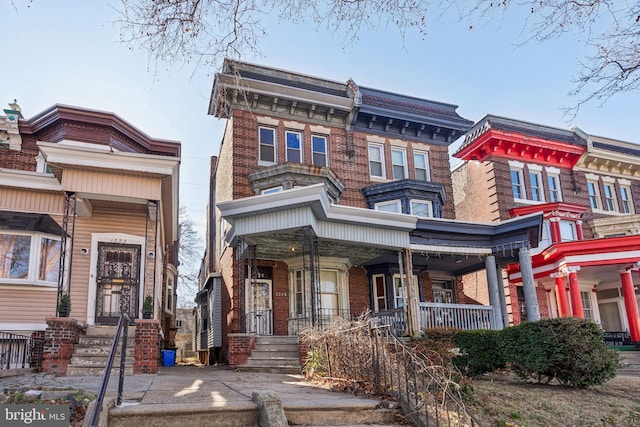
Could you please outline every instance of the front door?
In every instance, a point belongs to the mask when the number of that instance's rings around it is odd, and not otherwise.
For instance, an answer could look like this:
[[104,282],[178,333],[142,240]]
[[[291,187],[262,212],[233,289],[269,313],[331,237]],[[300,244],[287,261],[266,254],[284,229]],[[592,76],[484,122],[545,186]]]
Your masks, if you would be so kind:
[[273,335],[272,320],[272,280],[260,279],[253,281],[247,278],[246,283],[246,329],[247,333],[254,333],[260,335]]
[[98,243],[98,259],[97,274],[96,323],[106,325],[117,324],[121,312],[127,313],[131,319],[138,318],[138,293],[140,282],[140,261],[141,245],[105,243]]

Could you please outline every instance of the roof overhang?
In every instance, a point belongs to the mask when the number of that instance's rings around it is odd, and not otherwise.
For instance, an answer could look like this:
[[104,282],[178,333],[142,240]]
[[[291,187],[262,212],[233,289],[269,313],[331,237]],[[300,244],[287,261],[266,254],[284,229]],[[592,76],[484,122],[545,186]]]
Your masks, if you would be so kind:
[[63,231],[56,221],[52,219],[49,215],[43,214],[30,213],[6,211],[0,211],[0,230],[11,230],[34,231],[60,236],[62,237]]

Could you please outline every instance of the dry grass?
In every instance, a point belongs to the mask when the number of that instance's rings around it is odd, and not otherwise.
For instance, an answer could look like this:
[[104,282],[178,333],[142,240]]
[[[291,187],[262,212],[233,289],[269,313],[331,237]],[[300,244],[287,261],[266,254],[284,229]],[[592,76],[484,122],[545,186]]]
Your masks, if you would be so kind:
[[466,400],[471,410],[484,426],[542,427],[553,426],[571,427],[578,426],[640,426],[640,378],[619,376],[602,385],[586,389],[576,389],[556,384],[545,385],[532,383],[526,383],[507,373],[495,374],[495,373],[471,380],[470,398]]

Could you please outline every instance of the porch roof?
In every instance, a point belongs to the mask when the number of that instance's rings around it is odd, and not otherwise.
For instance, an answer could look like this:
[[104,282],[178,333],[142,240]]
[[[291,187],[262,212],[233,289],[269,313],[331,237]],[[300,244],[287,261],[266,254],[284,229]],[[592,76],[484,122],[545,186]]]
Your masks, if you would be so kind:
[[260,250],[266,248],[260,256],[269,259],[277,259],[288,258],[300,245],[300,230],[307,226],[311,227],[318,239],[322,241],[320,248],[322,255],[335,256],[341,253],[346,254],[357,263],[361,262],[387,250],[399,250],[410,246],[409,232],[415,229],[417,218],[413,216],[331,204],[322,183],[272,194],[250,197],[217,203],[222,215],[232,226],[225,239],[234,247],[237,243],[237,239],[240,235]]

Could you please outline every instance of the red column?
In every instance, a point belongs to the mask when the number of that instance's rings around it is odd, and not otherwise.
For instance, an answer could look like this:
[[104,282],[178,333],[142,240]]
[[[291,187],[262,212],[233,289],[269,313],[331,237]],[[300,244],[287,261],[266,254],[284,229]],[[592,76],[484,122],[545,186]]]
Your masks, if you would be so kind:
[[570,314],[564,278],[561,273],[557,273],[555,276],[556,291],[558,307],[558,317],[568,317]]
[[577,240],[583,240],[583,233],[582,222],[583,221],[579,220],[575,222],[576,232],[576,236]]
[[561,236],[559,218],[551,218],[549,221],[550,227],[551,241],[552,243],[556,243],[561,242]]
[[632,342],[640,342],[640,316],[638,309],[631,272],[627,271],[621,273],[622,288],[624,301],[629,327]]
[[580,318],[584,318],[584,314],[579,285],[577,273],[576,271],[569,271],[569,282],[570,294],[572,309],[572,316]]

